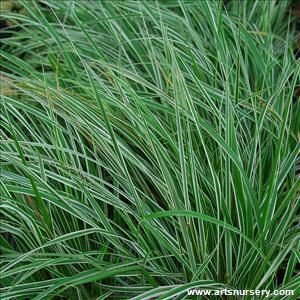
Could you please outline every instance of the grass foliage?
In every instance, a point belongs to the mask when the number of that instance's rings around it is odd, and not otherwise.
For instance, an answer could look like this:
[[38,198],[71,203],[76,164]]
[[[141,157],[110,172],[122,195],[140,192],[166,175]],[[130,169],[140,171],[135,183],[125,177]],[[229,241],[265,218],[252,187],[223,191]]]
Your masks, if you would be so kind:
[[231,1],[225,6],[221,1],[60,1],[44,0],[39,1],[21,1],[21,9],[2,11],[2,19],[8,19],[11,25],[4,29],[1,50],[2,139],[1,200],[2,223],[1,299],[185,299],[189,288],[295,289],[294,300],[300,295],[300,277],[295,265],[299,262],[300,235],[299,216],[299,151],[300,103],[297,93],[300,66],[295,55],[297,36],[295,18],[287,1]]

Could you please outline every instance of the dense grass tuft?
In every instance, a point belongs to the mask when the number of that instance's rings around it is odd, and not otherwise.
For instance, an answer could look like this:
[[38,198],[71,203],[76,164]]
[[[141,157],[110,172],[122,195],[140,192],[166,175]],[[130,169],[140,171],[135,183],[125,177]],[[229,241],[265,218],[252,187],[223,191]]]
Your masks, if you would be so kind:
[[288,1],[229,1],[227,5],[219,1],[64,1],[45,0],[15,2],[15,8],[2,9],[3,36],[1,48],[2,141],[1,200],[2,261],[1,270],[2,299],[154,299],[185,299],[189,288],[280,289],[295,289],[294,300],[300,295],[300,278],[295,266],[300,260],[299,191],[300,187],[299,168],[300,135],[299,62],[296,58],[297,48],[296,18]]

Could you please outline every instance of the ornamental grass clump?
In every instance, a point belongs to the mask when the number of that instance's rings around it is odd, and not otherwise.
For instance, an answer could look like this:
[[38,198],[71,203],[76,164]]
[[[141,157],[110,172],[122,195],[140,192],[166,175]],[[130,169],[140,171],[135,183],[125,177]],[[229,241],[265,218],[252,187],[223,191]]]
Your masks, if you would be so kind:
[[[295,291],[288,299],[296,299],[300,296],[299,257],[300,240],[299,211],[299,150],[300,107],[299,94],[299,49],[296,17],[289,1],[198,1],[194,0],[174,1],[63,1],[46,0],[42,1],[19,1],[18,9],[2,10],[3,36],[1,43],[1,164],[1,299],[191,299],[186,291],[193,289],[286,289]],[[285,299],[281,295],[269,299]],[[216,295],[206,299],[221,299]]]

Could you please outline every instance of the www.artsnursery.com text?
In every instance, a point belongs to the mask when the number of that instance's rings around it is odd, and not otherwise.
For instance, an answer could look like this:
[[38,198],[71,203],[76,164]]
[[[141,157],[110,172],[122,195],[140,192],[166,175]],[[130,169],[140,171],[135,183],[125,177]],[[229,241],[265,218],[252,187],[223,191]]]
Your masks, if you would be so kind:
[[244,296],[263,296],[267,297],[274,296],[293,296],[294,294],[294,290],[273,290],[275,291],[267,290],[259,290],[239,289],[240,290],[230,289],[211,290],[205,289],[192,289],[187,291],[188,295],[191,296]]

